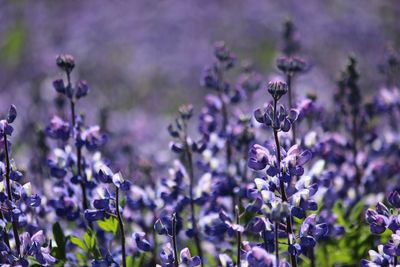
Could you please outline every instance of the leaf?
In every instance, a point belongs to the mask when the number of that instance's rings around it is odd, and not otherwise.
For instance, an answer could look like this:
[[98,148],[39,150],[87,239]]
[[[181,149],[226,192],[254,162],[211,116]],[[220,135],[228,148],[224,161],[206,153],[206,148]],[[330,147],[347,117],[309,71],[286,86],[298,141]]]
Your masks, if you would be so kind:
[[121,208],[123,209],[125,207],[126,203],[126,198],[122,198],[120,201],[120,203],[119,203]]
[[99,221],[98,222],[98,226],[103,230],[107,232],[113,233],[114,235],[117,233],[118,229],[118,221],[117,219],[113,217],[109,217],[109,218]]
[[135,258],[132,264],[132,267],[139,267],[143,266],[143,263],[145,258],[145,254],[143,253],[141,254],[140,255],[140,256]]
[[87,247],[90,249],[93,247],[92,244],[92,240],[91,235],[89,230],[85,232],[84,235],[84,241]]
[[89,252],[89,248],[88,247],[85,243],[86,242],[84,242],[77,237],[75,236],[70,236],[70,239],[71,243],[77,246],[85,251],[86,253]]
[[96,235],[94,231],[90,229],[89,229],[85,232],[84,237],[84,241],[88,249],[88,252],[93,255],[94,258],[99,259],[101,256],[97,244]]
[[334,206],[333,209],[334,214],[337,216],[338,224],[339,224],[347,228],[348,227],[348,223],[344,218],[344,216],[343,205],[341,201],[337,201]]
[[96,247],[96,241],[95,232],[94,234],[93,230],[88,229],[85,233],[84,236],[84,240],[89,249],[92,250]]
[[65,251],[66,238],[60,225],[57,221],[56,223],[53,224],[53,233],[54,239],[57,245],[57,247],[53,248],[55,252],[55,254],[54,256],[59,260],[65,260],[66,258],[66,249]]
[[362,214],[366,206],[365,204],[365,200],[362,198],[361,200],[357,202],[351,210],[350,214],[349,215],[349,221],[354,222],[358,222],[362,221]]
[[127,267],[134,267],[134,260],[132,256],[128,256],[126,259],[126,263]]
[[79,252],[75,254],[76,257],[79,263],[79,265],[86,265],[86,261],[87,261],[86,257],[81,253],[79,253]]

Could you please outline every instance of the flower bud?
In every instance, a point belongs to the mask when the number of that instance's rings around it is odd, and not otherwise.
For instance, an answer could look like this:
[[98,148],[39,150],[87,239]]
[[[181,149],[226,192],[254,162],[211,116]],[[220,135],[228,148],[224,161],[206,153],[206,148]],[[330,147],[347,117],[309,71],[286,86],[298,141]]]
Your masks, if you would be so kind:
[[228,48],[226,46],[224,41],[219,41],[214,44],[214,52],[217,59],[221,61],[225,61],[229,59],[230,57],[230,52]]
[[58,67],[59,67],[68,73],[70,73],[73,69],[75,65],[75,63],[74,59],[71,55],[63,54],[62,55],[58,55],[56,59],[56,63]]
[[64,83],[65,82],[61,79],[56,79],[58,80],[53,81],[53,86],[54,88],[58,93],[65,94],[66,90]]
[[306,70],[306,62],[302,59],[298,57],[281,57],[279,58],[278,58],[276,63],[278,69],[285,73],[291,73],[302,72]]
[[11,105],[10,110],[9,108],[9,112],[7,116],[7,122],[10,123],[11,123],[16,119],[17,115],[17,111],[15,105]]
[[88,86],[86,81],[80,81],[76,86],[76,91],[75,95],[78,100],[80,98],[86,96],[89,90],[89,86]]
[[286,94],[288,90],[288,87],[286,83],[282,81],[270,81],[268,85],[268,91],[274,99],[275,100],[279,100],[282,96]]
[[183,105],[179,107],[179,111],[180,115],[183,120],[187,120],[190,119],[193,113],[193,105],[189,104],[185,105]]

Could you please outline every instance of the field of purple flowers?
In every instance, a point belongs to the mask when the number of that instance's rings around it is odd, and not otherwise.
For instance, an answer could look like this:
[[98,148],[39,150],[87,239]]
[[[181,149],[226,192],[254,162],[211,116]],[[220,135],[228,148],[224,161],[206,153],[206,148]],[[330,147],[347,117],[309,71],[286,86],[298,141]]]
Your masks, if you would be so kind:
[[[250,61],[237,57],[228,42],[218,41],[212,46],[211,61],[199,75],[205,96],[193,104],[182,103],[174,112],[174,118],[166,122],[164,117],[150,115],[141,120],[130,121],[128,117],[109,116],[108,110],[98,109],[90,81],[80,80],[79,58],[62,52],[52,61],[52,67],[57,76],[51,83],[51,90],[46,90],[46,99],[54,99],[51,106],[46,106],[52,115],[48,121],[40,121],[44,116],[32,108],[21,124],[20,106],[14,104],[20,94],[15,93],[11,99],[1,99],[0,112],[0,266],[118,266],[129,267],[152,266],[171,267],[186,266],[249,267],[400,266],[400,138],[398,122],[400,118],[400,54],[390,45],[378,66],[360,66],[358,57],[350,54],[345,65],[337,66],[335,87],[306,93],[299,89],[299,81],[307,86],[306,77],[318,62],[304,55],[307,43],[300,37],[301,28],[287,18],[280,29],[280,41],[271,76],[257,71],[257,57]],[[377,88],[366,88],[361,69],[374,69],[371,84],[380,83]],[[129,134],[122,133],[134,127],[142,143],[132,145]],[[98,125],[85,113],[86,107],[100,114]],[[163,132],[169,134],[169,140],[154,140]],[[159,93],[157,103],[168,105]],[[101,74],[102,64],[94,66]]]

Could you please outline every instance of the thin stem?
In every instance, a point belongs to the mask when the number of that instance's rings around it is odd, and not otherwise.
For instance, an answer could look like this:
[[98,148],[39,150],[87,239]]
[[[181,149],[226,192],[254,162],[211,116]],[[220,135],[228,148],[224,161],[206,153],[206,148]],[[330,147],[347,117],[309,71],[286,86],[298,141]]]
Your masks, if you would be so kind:
[[[241,181],[243,185],[246,185],[247,181],[247,176],[248,170],[247,163],[248,159],[249,143],[246,143],[243,147],[243,157],[244,161],[243,166],[241,172]],[[238,194],[238,198],[239,210],[243,210],[242,195],[240,194],[242,193]],[[233,203],[235,203],[235,199],[233,199]],[[240,188],[241,188],[240,184],[239,187]]]
[[187,157],[189,169],[190,181],[190,201],[191,217],[192,225],[194,232],[194,237],[197,250],[199,256],[201,260],[201,264],[203,267],[203,253],[202,253],[200,237],[199,238],[197,223],[195,216],[194,198],[193,195],[193,183],[194,185],[193,176],[193,171],[192,154],[187,144],[187,150],[186,148],[187,153]]
[[[277,156],[277,161],[279,173],[278,175],[280,176],[281,156],[280,144],[279,140],[278,131],[274,128],[273,130]],[[288,237],[288,244],[290,244],[290,236],[292,235],[293,231],[291,217],[290,213],[286,218],[286,223],[287,225],[286,230]],[[284,202],[288,202],[288,200],[285,189],[285,185],[281,177],[277,177],[279,178],[280,187],[280,191],[283,203]],[[291,261],[292,267],[297,267],[297,260],[295,255],[291,254],[290,257],[291,257]],[[277,111],[276,112],[277,101],[278,100],[274,99],[274,121],[276,121]]]
[[245,183],[247,182],[247,177],[248,169],[247,165],[248,159],[249,143],[246,143],[244,146],[243,154],[244,162],[242,177],[242,182]]
[[316,267],[315,254],[314,248],[312,246],[310,249],[309,247],[310,259],[310,267]]
[[[157,265],[157,257],[158,253],[157,246],[158,248],[157,234],[155,230],[154,231],[154,227],[151,227],[152,231],[151,229],[152,233],[154,246],[153,248],[152,263],[155,265]],[[155,220],[154,219],[153,222],[153,226],[155,222]]]
[[232,150],[231,143],[229,139],[227,128],[228,124],[228,115],[227,106],[224,100],[223,99],[222,94],[219,94],[222,105],[223,123],[223,131],[226,136],[226,162],[228,167],[231,163],[232,159]]
[[264,248],[267,252],[268,250],[268,245],[267,234],[266,230],[263,230],[262,235]]
[[120,215],[119,204],[119,189],[120,188],[116,187],[116,213],[118,221],[120,231],[121,235],[121,239],[122,255],[122,263],[123,267],[126,267],[126,254],[125,243],[125,239],[124,226],[121,214]]
[[226,157],[227,165],[230,165],[232,160],[232,150],[231,143],[229,139],[227,129],[229,122],[228,114],[228,110],[227,106],[223,97],[224,81],[224,73],[223,68],[224,68],[223,64],[220,64],[218,68],[218,95],[220,102],[221,100],[222,108],[222,120],[223,118],[222,129],[223,132],[226,136]]
[[[76,147],[77,167],[77,175],[82,179],[83,179],[82,174],[81,176],[82,168],[82,148],[77,145]],[[81,180],[80,183],[82,194],[82,206],[83,210],[89,209],[88,208],[88,202],[86,192],[86,186],[85,181]],[[71,121],[73,129],[77,130],[76,119],[76,115],[75,100],[71,98],[70,102],[71,114]],[[67,86],[70,91],[71,89],[71,83],[70,72],[67,72],[67,82],[68,82]],[[91,222],[88,222],[90,228],[93,228]]]
[[[11,167],[9,155],[9,151],[7,137],[7,135],[4,131],[3,137],[5,150],[6,164],[6,178],[7,188],[8,200],[12,203],[13,203],[12,190],[11,185],[11,181],[10,177]],[[18,230],[18,225],[16,221],[12,218],[12,225],[16,246],[18,253],[19,256],[21,256],[20,244],[20,240]]]
[[195,217],[194,196],[193,192],[194,182],[194,177],[193,164],[192,153],[189,145],[187,141],[187,126],[185,121],[184,126],[184,140],[183,140],[185,148],[187,165],[188,173],[190,182],[189,187],[190,206],[191,214],[191,219],[192,225],[194,232],[195,245],[196,245],[198,256],[200,257],[201,261],[201,266],[203,266],[203,255],[201,247],[201,242],[198,231],[197,222]]
[[[241,232],[239,231],[237,231],[237,267],[241,267]],[[237,225],[240,225],[240,211],[238,206],[235,207],[236,217],[236,221]]]
[[275,250],[276,262],[276,266],[279,266],[279,221],[276,221],[275,224]]
[[[289,109],[294,108],[293,105],[293,99],[292,82],[292,74],[290,73],[288,73],[286,78],[287,82],[288,90],[288,97]],[[296,142],[296,129],[295,124],[292,124],[291,128],[292,134],[292,138],[291,145],[294,145]]]
[[173,244],[174,258],[174,267],[178,267],[179,266],[178,253],[177,244],[176,229],[177,219],[176,221],[176,216],[175,212],[172,216],[172,240]]
[[358,136],[357,122],[357,118],[356,114],[352,114],[352,132],[353,144],[352,148],[353,158],[353,162],[356,173],[355,174],[355,179],[357,187],[357,190],[361,182],[361,179],[360,170],[357,163],[357,158],[358,150],[357,152],[358,146],[357,148]]

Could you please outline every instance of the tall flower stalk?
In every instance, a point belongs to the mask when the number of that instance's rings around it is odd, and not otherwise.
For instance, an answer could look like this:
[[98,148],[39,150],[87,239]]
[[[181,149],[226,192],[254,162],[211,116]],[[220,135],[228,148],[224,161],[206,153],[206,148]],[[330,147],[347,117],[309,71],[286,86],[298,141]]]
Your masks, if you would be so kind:
[[198,254],[201,260],[203,260],[203,255],[201,247],[201,241],[199,236],[199,232],[197,224],[196,215],[195,217],[194,195],[193,193],[194,189],[194,176],[193,165],[192,152],[190,147],[188,143],[187,130],[187,124],[185,120],[184,123],[184,143],[186,158],[186,163],[190,182],[189,183],[189,190],[190,204],[191,218],[192,228],[193,226],[195,244],[197,249]]
[[[278,131],[274,127],[273,131],[276,149],[277,163],[277,167],[280,173],[281,165],[281,155],[280,144],[279,140]],[[291,242],[290,238],[293,233],[292,223],[292,219],[290,213],[289,214],[286,218],[286,230],[288,237],[288,244],[292,243]],[[278,174],[279,181],[280,185],[280,189],[281,197],[283,202],[287,204],[288,200],[286,193],[285,185],[283,180],[280,176],[280,174]],[[297,267],[297,260],[295,255],[291,253],[290,255],[291,259],[291,263],[293,267]],[[274,98],[274,121],[276,121],[277,111],[276,109],[278,100],[280,98]],[[279,226],[277,223],[275,226],[276,236],[278,236]],[[277,263],[279,260],[279,247],[277,246],[276,248],[277,252]],[[270,84],[269,87],[273,87],[277,85],[275,84]],[[285,85],[281,83],[281,86],[285,87]],[[278,245],[278,241],[277,244]]]
[[[67,85],[65,86],[62,80],[56,80],[53,84],[56,90],[60,93],[64,94],[68,97],[70,101],[71,119],[71,124],[75,138],[79,139],[80,127],[76,120],[76,103],[78,99],[86,95],[88,91],[88,87],[86,82],[81,82],[76,85],[76,88],[73,87],[71,81],[71,73],[75,66],[75,62],[73,57],[69,55],[59,55],[56,60],[57,65],[66,73],[67,79]],[[87,210],[89,208],[87,195],[86,182],[82,174],[82,146],[80,145],[78,140],[76,140],[76,158],[77,176],[78,176],[81,189],[82,197],[82,206],[83,210]],[[88,222],[90,228],[93,228],[91,222]]]
[[[14,200],[12,196],[12,188],[10,176],[11,168],[9,153],[9,149],[8,145],[7,134],[5,130],[4,129],[3,135],[3,139],[5,152],[6,164],[6,170],[5,179],[6,177],[7,190],[8,200],[13,204]],[[18,231],[18,222],[13,219],[12,220],[12,226],[14,237],[15,242],[17,250],[19,256],[21,256],[21,246],[20,239]]]
[[[277,105],[280,98],[287,93],[288,87],[285,82],[277,81],[268,83],[268,91],[271,95],[273,99],[273,103],[266,108],[264,113],[259,109],[255,111],[256,120],[272,127],[274,139],[276,162],[270,163],[272,167],[267,173],[270,175],[276,176],[278,180],[278,188],[282,203],[277,205],[275,213],[281,214],[281,209],[289,206],[288,196],[287,195],[285,181],[288,182],[286,173],[286,179],[283,174],[281,148],[278,131],[289,131],[293,123],[297,118],[298,114],[296,110],[291,110],[288,115],[283,106],[280,106],[278,111]],[[286,211],[282,214],[286,214],[286,223],[285,230],[287,234],[288,244],[290,247],[294,240],[292,220],[292,216],[290,211]],[[276,215],[272,217],[275,221],[275,243],[276,261],[279,262],[279,241],[278,243],[280,220],[280,215]],[[249,165],[254,169],[263,169],[267,164],[263,162],[257,163],[260,158],[260,155],[255,155],[250,158]],[[295,254],[289,250],[292,266],[297,267],[297,259]],[[262,152],[261,147],[256,145],[256,146],[252,153],[257,153]]]
[[348,64],[345,70],[341,73],[341,77],[338,84],[339,89],[335,97],[337,101],[342,101],[343,108],[345,109],[341,111],[346,119],[346,117],[350,120],[348,123],[348,128],[352,130],[350,130],[351,141],[352,139],[351,149],[353,165],[355,170],[355,183],[358,194],[361,181],[362,175],[360,167],[357,162],[357,158],[359,151],[360,132],[361,123],[359,122],[362,118],[362,97],[360,89],[358,85],[359,74],[357,70],[357,62],[354,57],[350,56]]
[[193,235],[198,255],[201,260],[201,264],[203,267],[203,254],[201,246],[201,240],[199,235],[199,231],[195,214],[194,191],[194,177],[193,160],[193,156],[192,149],[189,143],[188,131],[188,127],[187,122],[192,117],[193,109],[193,105],[184,105],[179,108],[180,117],[177,119],[176,123],[177,131],[171,124],[168,128],[170,133],[172,137],[179,139],[179,143],[172,144],[172,149],[176,152],[183,153],[185,163],[188,177],[189,177],[189,186],[190,216],[190,220],[192,225]]

